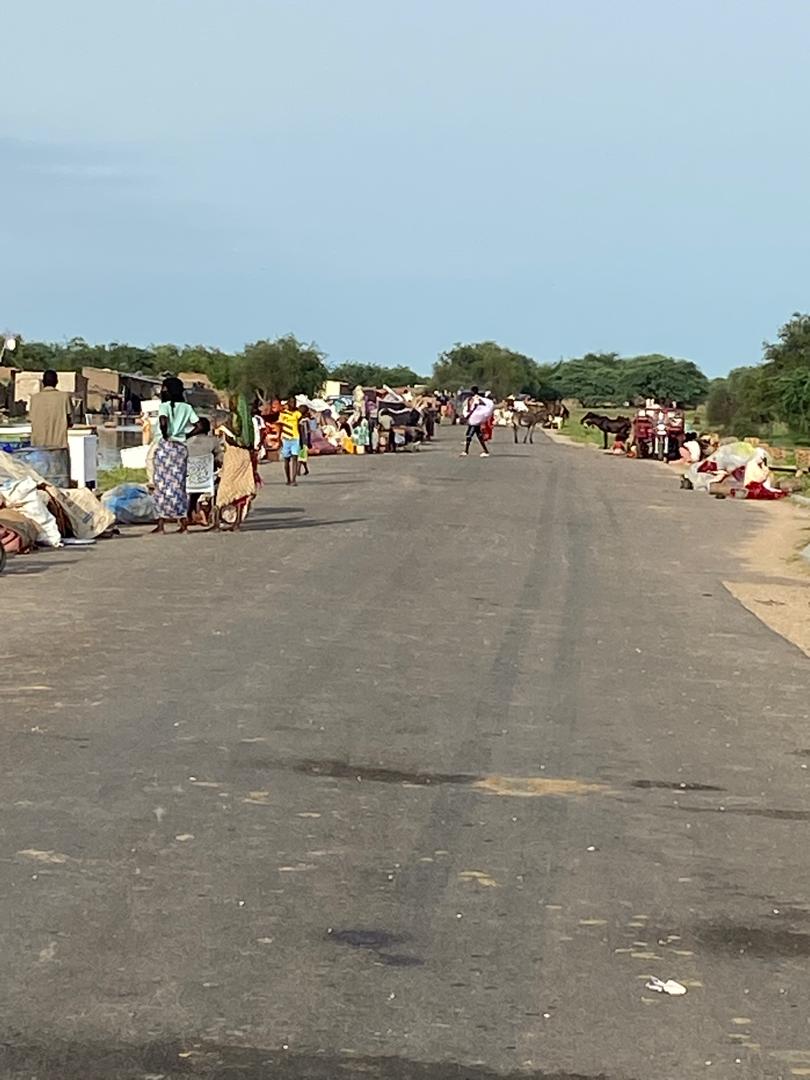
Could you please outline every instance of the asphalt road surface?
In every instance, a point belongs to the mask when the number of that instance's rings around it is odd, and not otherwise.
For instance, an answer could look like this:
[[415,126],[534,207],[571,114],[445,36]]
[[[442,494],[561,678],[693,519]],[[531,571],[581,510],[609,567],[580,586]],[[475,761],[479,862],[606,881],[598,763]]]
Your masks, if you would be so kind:
[[[732,600],[721,581],[743,573],[731,549],[763,511],[682,491],[660,469],[549,442],[515,447],[499,432],[490,461],[457,458],[458,429],[442,428],[438,443],[415,455],[312,461],[312,476],[288,491],[274,465],[245,534],[153,538],[134,530],[113,542],[14,560],[0,580],[2,611],[0,896],[3,914],[0,1074],[22,1080],[391,1078],[397,1080],[784,1078],[810,1075],[810,935],[807,659]],[[644,989],[650,975],[683,983],[687,995],[673,998]]]

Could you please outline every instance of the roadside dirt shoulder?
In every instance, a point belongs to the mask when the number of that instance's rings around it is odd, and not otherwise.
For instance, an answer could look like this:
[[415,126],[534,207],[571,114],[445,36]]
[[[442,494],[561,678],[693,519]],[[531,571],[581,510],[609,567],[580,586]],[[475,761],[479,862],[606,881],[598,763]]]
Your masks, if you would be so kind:
[[777,505],[764,505],[755,509],[760,519],[752,536],[741,545],[739,552],[746,567],[757,580],[725,581],[724,586],[743,606],[774,631],[791,642],[810,657],[810,565],[799,552],[810,543],[810,515],[805,509],[786,501]]

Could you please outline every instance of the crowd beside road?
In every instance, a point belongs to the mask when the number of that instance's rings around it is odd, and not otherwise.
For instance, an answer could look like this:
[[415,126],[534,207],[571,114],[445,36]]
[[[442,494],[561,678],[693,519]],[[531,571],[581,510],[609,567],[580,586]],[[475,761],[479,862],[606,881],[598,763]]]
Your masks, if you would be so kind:
[[[72,541],[91,542],[122,524],[151,524],[153,534],[163,534],[172,522],[182,534],[194,527],[238,529],[247,517],[262,481],[261,464],[280,460],[287,485],[293,487],[309,474],[311,457],[342,453],[359,456],[413,450],[430,441],[443,418],[455,418],[455,402],[446,395],[426,395],[405,391],[356,389],[353,395],[326,400],[297,395],[283,401],[235,397],[209,417],[200,415],[187,400],[183,384],[176,376],[163,379],[158,401],[146,402],[137,418],[142,431],[146,484],[123,482],[98,498],[92,491],[69,487],[68,429],[72,421],[68,395],[58,389],[56,372],[45,372],[41,391],[32,397],[30,449],[36,453],[36,465],[14,453],[4,453],[0,462],[0,542],[4,551],[23,552],[38,544],[54,547]],[[78,531],[61,508],[61,502],[77,499],[94,512]],[[51,476],[53,461],[63,463]]]
[[[433,439],[438,423],[465,424],[461,456],[468,457],[474,443],[482,458],[488,458],[494,426],[501,424],[526,429],[529,440],[536,424],[559,428],[569,416],[562,402],[553,407],[518,396],[497,403],[491,394],[474,386],[455,395],[357,387],[353,394],[327,400],[293,394],[286,401],[234,398],[215,417],[200,416],[186,399],[183,384],[176,376],[163,379],[159,402],[142,416],[147,484],[121,484],[98,499],[91,491],[65,491],[4,453],[0,459],[0,546],[11,552],[23,551],[37,543],[58,546],[62,541],[89,542],[123,524],[151,524],[153,533],[162,534],[172,522],[182,534],[193,528],[238,530],[248,515],[262,481],[262,463],[281,461],[286,485],[294,487],[309,474],[312,458],[341,453],[357,456],[413,451]],[[718,495],[773,500],[788,494],[789,483],[774,484],[766,447],[738,440],[723,440],[685,429],[683,413],[648,402],[633,420],[587,413],[581,423],[599,428],[612,455],[659,456],[682,470],[682,486]],[[45,372],[42,391],[33,398],[31,411],[32,443],[48,453],[67,453],[70,410],[52,372]]]

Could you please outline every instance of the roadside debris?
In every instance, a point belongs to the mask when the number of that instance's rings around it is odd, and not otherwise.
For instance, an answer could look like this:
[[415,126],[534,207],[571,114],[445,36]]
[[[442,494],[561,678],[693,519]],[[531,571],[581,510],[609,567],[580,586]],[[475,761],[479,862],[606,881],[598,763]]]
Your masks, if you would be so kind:
[[684,996],[687,992],[687,988],[680,983],[674,980],[669,980],[663,981],[654,976],[645,984],[645,988],[652,991],[666,994],[672,996]]

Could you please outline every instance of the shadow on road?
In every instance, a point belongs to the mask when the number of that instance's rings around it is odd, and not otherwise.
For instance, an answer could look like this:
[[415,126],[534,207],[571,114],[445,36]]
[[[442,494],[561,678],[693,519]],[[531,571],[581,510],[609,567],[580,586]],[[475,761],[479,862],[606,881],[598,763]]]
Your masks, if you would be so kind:
[[304,519],[298,518],[290,520],[283,519],[264,522],[257,520],[258,514],[252,515],[242,527],[242,532],[272,531],[290,529],[304,529],[335,525],[346,525],[365,521],[365,518],[325,519]]
[[246,1047],[172,1041],[155,1042],[144,1046],[76,1043],[57,1044],[49,1040],[47,1045],[17,1045],[7,1042],[0,1049],[0,1067],[4,1076],[35,1075],[40,1080],[127,1080],[133,1077],[154,1076],[166,1080],[187,1080],[194,1077],[207,1080],[291,1080],[420,1080],[611,1080],[605,1075],[542,1072],[497,1073],[479,1066],[468,1066],[452,1062],[421,1062],[395,1057],[348,1057],[326,1053],[310,1054]]

